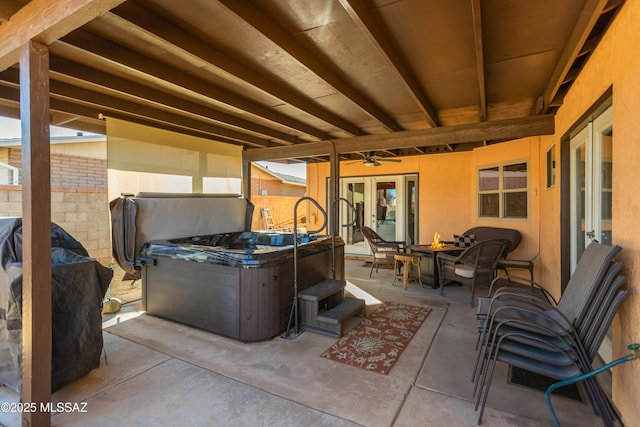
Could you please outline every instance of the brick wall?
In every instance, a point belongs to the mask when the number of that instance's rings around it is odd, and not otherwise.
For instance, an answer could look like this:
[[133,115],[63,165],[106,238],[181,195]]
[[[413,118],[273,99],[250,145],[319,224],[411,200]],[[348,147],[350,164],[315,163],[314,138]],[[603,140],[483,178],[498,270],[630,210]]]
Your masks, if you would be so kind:
[[[52,188],[58,187],[65,188],[107,189],[107,163],[104,159],[76,156],[65,154],[51,153],[51,184]],[[21,148],[9,148],[8,164],[17,167],[20,171],[20,183],[22,183]]]
[[261,178],[252,178],[251,183],[251,189],[252,197],[255,195],[262,195],[265,190],[267,196],[302,197],[303,197],[306,191],[306,186],[294,185],[281,182],[283,181],[272,179],[266,179],[259,177]]
[[[104,264],[111,263],[110,217],[108,207],[107,189],[59,188],[52,188],[51,198],[52,216],[52,221],[60,226],[75,238],[82,243],[90,255]],[[17,217],[22,216],[22,186],[0,185],[0,216]]]

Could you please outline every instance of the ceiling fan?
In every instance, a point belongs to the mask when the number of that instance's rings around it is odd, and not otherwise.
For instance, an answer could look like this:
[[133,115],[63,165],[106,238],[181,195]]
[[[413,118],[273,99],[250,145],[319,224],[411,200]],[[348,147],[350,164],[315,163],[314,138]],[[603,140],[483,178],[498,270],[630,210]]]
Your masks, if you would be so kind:
[[[382,157],[375,155],[375,152],[364,152],[362,155],[364,156],[363,165],[368,167],[379,166],[382,164],[379,162],[401,162],[400,159]],[[357,162],[353,162],[348,164],[358,163]]]

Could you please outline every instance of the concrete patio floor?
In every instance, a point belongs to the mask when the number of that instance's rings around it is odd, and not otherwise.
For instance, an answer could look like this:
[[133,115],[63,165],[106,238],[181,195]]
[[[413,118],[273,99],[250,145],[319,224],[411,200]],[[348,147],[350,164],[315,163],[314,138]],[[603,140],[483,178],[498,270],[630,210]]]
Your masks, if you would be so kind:
[[[381,269],[369,279],[369,269],[362,261],[346,260],[346,273],[349,291],[368,300],[368,313],[382,300],[431,307],[431,313],[389,374],[381,375],[321,358],[320,354],[334,343],[336,339],[306,331],[294,339],[275,338],[267,342],[246,344],[138,312],[139,303],[127,304],[120,313],[104,317],[105,356],[99,369],[54,394],[53,402],[86,402],[85,413],[54,413],[51,424],[58,426],[442,426],[475,426],[477,419],[472,398],[471,376],[476,338],[474,311],[468,304],[468,287],[448,286],[443,297],[436,290],[411,283],[406,291],[400,286],[392,286],[392,270]],[[507,366],[499,366],[495,375],[482,426],[545,426],[553,424],[542,392],[507,383]],[[602,426],[589,405],[563,397],[553,397],[554,408],[563,426]],[[20,426],[19,414],[0,412],[0,425]],[[9,389],[0,386],[0,402],[18,402],[18,396]]]

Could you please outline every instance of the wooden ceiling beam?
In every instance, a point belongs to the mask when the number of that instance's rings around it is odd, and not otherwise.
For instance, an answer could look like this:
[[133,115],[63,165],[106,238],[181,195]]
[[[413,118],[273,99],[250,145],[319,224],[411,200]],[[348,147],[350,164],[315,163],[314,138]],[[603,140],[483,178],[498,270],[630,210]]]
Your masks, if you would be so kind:
[[0,24],[8,21],[18,10],[25,5],[15,0],[6,0],[1,2],[0,3]]
[[[105,129],[104,122],[95,118],[91,118],[83,117],[77,114],[71,114],[67,112],[55,110],[53,107],[50,107],[52,121],[51,124],[56,126],[67,127],[75,130],[100,134],[105,134]],[[19,101],[12,101],[0,98],[0,116],[12,118],[20,121],[20,108]],[[74,120],[67,122],[58,124],[53,121],[57,117],[74,117]],[[0,92],[3,93],[7,90],[7,88],[0,87]],[[9,89],[15,91],[14,89]]]
[[68,123],[78,119],[81,116],[64,113],[52,113],[50,116],[50,121],[51,125],[58,126],[60,126]]
[[19,49],[31,39],[45,45],[49,45],[64,35],[78,28],[123,2],[125,0],[62,0],[58,1],[44,0],[32,0],[17,11],[10,20],[0,25],[0,72],[18,63],[19,59]]
[[570,36],[566,43],[564,48],[543,95],[544,102],[543,113],[548,111],[553,106],[553,102],[562,84],[574,61],[580,53],[581,49],[606,6],[609,0],[587,0],[582,12],[581,12]]
[[400,56],[399,51],[390,40],[386,33],[377,23],[373,15],[369,9],[370,2],[363,0],[339,0],[343,7],[369,41],[387,63],[423,113],[425,114],[426,120],[430,127],[436,127],[440,126],[439,120],[436,112],[427,98],[404,59]]
[[63,112],[70,114],[82,114],[99,119],[103,126],[93,125],[101,129],[98,133],[106,134],[106,127],[103,122],[105,116],[121,120],[148,126],[175,132],[200,137],[225,143],[237,145],[237,141],[222,137],[200,129],[196,129],[181,125],[178,123],[169,123],[146,117],[135,116],[122,111],[109,110],[84,104],[80,104],[73,101],[55,98],[51,98],[51,109],[56,111]]
[[483,43],[482,24],[480,0],[471,0],[473,20],[473,26],[475,47],[476,65],[476,69],[478,82],[480,117],[480,121],[487,121],[486,87]]
[[[512,140],[524,137],[553,134],[555,129],[555,117],[551,114],[521,118],[493,121],[487,121],[478,123],[427,129],[423,130],[398,132],[391,134],[364,136],[332,141],[338,153],[343,153],[418,147],[428,147],[481,142],[485,140]],[[290,147],[258,148],[244,151],[243,160],[252,161],[269,160],[326,155],[331,153],[332,147],[331,140]]]
[[158,79],[168,83],[173,86],[176,93],[190,91],[198,96],[205,97],[217,102],[269,121],[281,126],[321,139],[332,138],[329,134],[260,104],[198,78],[189,75],[183,71],[151,59],[139,53],[131,51],[121,46],[94,35],[84,30],[78,30],[66,36],[59,42],[110,61],[115,67],[125,67],[150,79]]
[[[214,135],[226,138],[232,141],[237,145],[244,144],[261,147],[268,147],[272,145],[271,141],[217,126],[210,125],[190,118],[155,109],[111,96],[81,88],[53,80],[50,83],[50,96],[57,99],[72,100],[77,103],[86,104],[106,114],[112,112],[124,113],[131,116],[145,118],[169,124],[176,124],[180,126],[196,129]],[[8,69],[0,73],[0,81],[20,87],[16,69]]]
[[100,88],[109,92],[132,98],[137,98],[141,101],[162,109],[168,109],[185,112],[199,117],[199,120],[217,122],[221,124],[234,127],[241,132],[250,132],[266,137],[285,142],[285,145],[305,142],[294,136],[214,109],[209,108],[203,105],[147,87],[142,86],[137,83],[73,62],[65,60],[59,57],[51,56],[50,61],[50,68],[53,78],[56,78],[56,74],[64,75]]
[[243,151],[243,161],[248,161],[277,160],[306,157],[311,157],[329,155],[332,149],[331,141],[326,141],[314,142],[286,147],[279,147],[271,149],[259,149],[257,148]]
[[318,52],[312,52],[286,31],[276,22],[252,4],[246,0],[220,0],[220,2],[232,12],[249,24],[275,44],[279,46],[306,67],[356,105],[369,116],[380,123],[388,130],[392,132],[403,130],[395,121],[371,101],[354,88],[336,71],[324,63],[318,56]]
[[232,56],[218,50],[214,47],[186,32],[174,24],[132,2],[127,2],[112,11],[112,14],[106,14],[100,19],[112,19],[111,15],[119,17],[168,43],[177,48],[206,62],[209,67],[215,67],[236,78],[240,79],[266,94],[276,98],[280,101],[343,131],[355,136],[365,134],[361,129],[303,96],[293,91],[284,85],[260,72],[254,71],[251,67],[234,60]]
[[372,135],[336,141],[337,146],[341,152],[387,149],[398,149],[416,147],[425,147],[443,145],[452,145],[489,140],[511,140],[531,136],[554,134],[554,115],[550,115],[533,116],[521,118],[492,121],[412,131],[398,132],[392,135]]
[[[115,118],[139,124],[203,138],[234,145],[238,145],[238,141],[219,136],[213,133],[200,129],[192,128],[177,122],[171,123],[132,115],[121,112],[79,103],[72,101],[55,98],[50,98],[50,109],[54,113],[83,117],[82,121],[74,121],[71,128],[101,134],[106,134],[104,121],[98,118],[105,115]],[[7,85],[0,80],[0,115],[19,119],[19,92],[15,84]]]
[[216,136],[222,137],[234,141],[236,145],[249,145],[259,147],[268,147],[273,145],[271,141],[242,133],[229,129],[201,122],[190,118],[159,110],[153,108],[103,94],[76,87],[56,81],[51,81],[51,91],[52,97],[59,97],[63,99],[70,99],[89,104],[102,110],[106,116],[111,112],[119,112],[134,116],[150,119],[169,124],[177,124],[184,127],[200,130]]

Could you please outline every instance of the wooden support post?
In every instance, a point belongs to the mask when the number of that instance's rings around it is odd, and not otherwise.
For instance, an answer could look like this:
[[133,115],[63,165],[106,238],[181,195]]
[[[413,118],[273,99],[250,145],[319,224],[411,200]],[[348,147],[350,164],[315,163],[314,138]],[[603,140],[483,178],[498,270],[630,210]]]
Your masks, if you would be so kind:
[[251,183],[251,162],[243,159],[242,164],[242,175],[243,181],[242,188],[243,196],[250,200],[251,198],[251,190],[252,192]]
[[49,100],[49,52],[47,46],[30,40],[22,48],[20,58],[20,102],[22,138],[23,196],[22,204],[23,218],[23,254],[22,349],[22,401],[29,404],[36,403],[37,412],[23,412],[21,425],[30,427],[51,426],[50,412],[40,412],[40,404],[51,401],[52,308],[51,289],[51,202],[50,179]]

